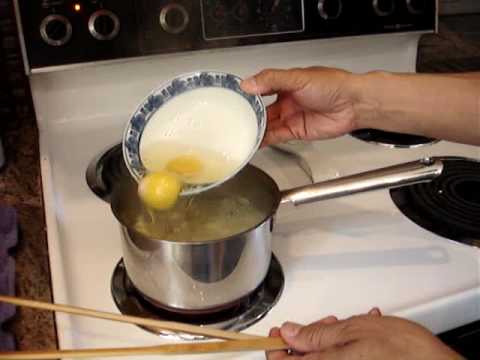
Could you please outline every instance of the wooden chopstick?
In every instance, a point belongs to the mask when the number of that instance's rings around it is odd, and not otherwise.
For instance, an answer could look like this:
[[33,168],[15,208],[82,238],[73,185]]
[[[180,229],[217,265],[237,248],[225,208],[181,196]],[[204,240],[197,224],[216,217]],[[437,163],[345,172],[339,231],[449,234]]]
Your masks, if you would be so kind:
[[157,329],[172,331],[204,336],[215,339],[234,340],[265,339],[268,337],[257,336],[205,327],[169,321],[163,321],[133,316],[99,311],[78,307],[60,304],[56,304],[8,296],[0,295],[0,301],[6,303],[32,308],[46,310],[108,320],[138,325],[141,325]]
[[8,352],[0,352],[0,360],[38,360],[47,359],[70,358],[135,356],[146,355],[180,355],[210,353],[252,351],[261,351],[284,350],[288,348],[281,338],[265,338],[244,340],[224,341],[197,343],[185,343],[143,347],[117,348],[89,349],[50,351],[30,351]]

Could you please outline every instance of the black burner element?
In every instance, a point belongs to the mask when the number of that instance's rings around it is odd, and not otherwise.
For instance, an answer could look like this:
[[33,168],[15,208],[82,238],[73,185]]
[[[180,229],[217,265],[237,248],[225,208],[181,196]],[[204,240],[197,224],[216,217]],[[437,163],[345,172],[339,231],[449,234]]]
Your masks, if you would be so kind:
[[480,162],[458,158],[447,158],[444,162],[444,169],[442,174],[436,179],[429,183],[425,183],[394,189],[390,191],[393,201],[404,214],[417,224],[441,236],[470,245],[480,246]]
[[[272,259],[268,273],[263,283],[251,294],[231,307],[213,313],[193,315],[177,313],[156,307],[146,300],[134,286],[128,277],[124,264],[122,259],[116,266],[111,280],[111,290],[115,302],[122,314],[171,321],[175,321],[198,325],[203,325],[220,329],[238,331],[242,330],[261,320],[277,302],[282,292],[284,285],[284,277],[281,265],[272,253]],[[178,339],[190,340],[203,339],[203,336],[180,334],[164,331],[159,331],[149,328],[144,329],[161,335]]]
[[436,142],[436,140],[429,138],[421,136],[388,132],[372,129],[361,129],[355,131],[351,133],[352,136],[360,140],[386,146],[400,148],[408,148],[420,146],[430,144]]
[[92,191],[98,196],[104,200],[109,201],[110,194],[112,193],[114,185],[119,182],[119,180],[125,177],[129,177],[130,175],[123,159],[122,144],[118,144],[92,160],[87,168],[86,177],[87,183]]

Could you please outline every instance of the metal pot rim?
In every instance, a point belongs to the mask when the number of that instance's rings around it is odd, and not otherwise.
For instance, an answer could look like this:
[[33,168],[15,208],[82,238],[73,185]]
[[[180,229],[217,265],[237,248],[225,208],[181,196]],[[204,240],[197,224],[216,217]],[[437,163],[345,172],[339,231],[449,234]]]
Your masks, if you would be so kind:
[[198,241],[196,240],[184,241],[154,238],[136,230],[133,228],[128,227],[123,224],[122,225],[128,233],[133,233],[137,236],[139,236],[150,241],[159,242],[165,242],[173,244],[176,246],[198,246],[209,245],[222,242],[233,241],[237,241],[238,237],[250,232],[257,228],[266,222],[274,214],[270,213],[270,215],[266,216],[262,221],[244,231],[238,233],[224,238],[208,240],[204,240]]

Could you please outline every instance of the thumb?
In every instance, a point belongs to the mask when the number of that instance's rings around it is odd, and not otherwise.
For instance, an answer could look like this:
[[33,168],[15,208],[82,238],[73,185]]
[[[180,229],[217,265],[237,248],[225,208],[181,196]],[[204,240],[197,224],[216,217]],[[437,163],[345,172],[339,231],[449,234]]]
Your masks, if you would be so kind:
[[319,352],[324,351],[332,347],[337,346],[344,345],[354,339],[351,332],[345,331],[349,323],[342,321],[336,321],[338,322],[323,323],[319,322],[304,326],[288,322],[282,325],[280,331],[282,337],[293,350],[304,353],[313,352]]
[[241,82],[241,87],[245,92],[264,95],[270,95],[279,92],[294,92],[303,89],[309,81],[309,77],[305,70],[297,69],[283,70],[271,69],[267,69]]

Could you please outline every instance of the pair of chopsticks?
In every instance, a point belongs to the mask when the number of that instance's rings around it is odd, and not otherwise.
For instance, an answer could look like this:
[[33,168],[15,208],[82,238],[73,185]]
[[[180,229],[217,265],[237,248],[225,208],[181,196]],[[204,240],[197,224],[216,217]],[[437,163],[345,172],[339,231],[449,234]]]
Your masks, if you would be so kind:
[[30,351],[8,352],[0,352],[0,359],[5,360],[48,360],[62,358],[74,358],[136,356],[145,355],[187,355],[211,353],[251,351],[265,351],[286,349],[286,347],[281,338],[258,338],[247,340],[235,340],[199,343],[191,343],[173,344],[145,347],[115,348],[50,351]]
[[88,349],[50,351],[34,351],[0,352],[0,360],[21,360],[25,359],[34,360],[68,357],[73,358],[148,355],[171,355],[227,352],[283,350],[289,348],[281,338],[273,338],[256,336],[230,331],[216,329],[176,322],[164,321],[99,311],[66,305],[56,304],[0,295],[0,302],[26,307],[65,313],[132,324],[145,326],[160,330],[165,330],[205,336],[211,338],[227,340],[221,341],[172,344],[144,347]]

